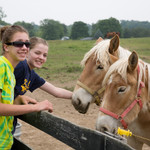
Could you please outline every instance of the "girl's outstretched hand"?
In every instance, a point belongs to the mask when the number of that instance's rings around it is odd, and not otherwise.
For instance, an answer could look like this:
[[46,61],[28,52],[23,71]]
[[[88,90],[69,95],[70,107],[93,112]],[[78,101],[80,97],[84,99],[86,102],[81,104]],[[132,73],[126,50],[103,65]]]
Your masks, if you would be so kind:
[[37,111],[48,110],[50,113],[53,112],[53,108],[52,103],[47,100],[43,100],[45,101],[38,102],[38,103],[34,105],[37,107]]

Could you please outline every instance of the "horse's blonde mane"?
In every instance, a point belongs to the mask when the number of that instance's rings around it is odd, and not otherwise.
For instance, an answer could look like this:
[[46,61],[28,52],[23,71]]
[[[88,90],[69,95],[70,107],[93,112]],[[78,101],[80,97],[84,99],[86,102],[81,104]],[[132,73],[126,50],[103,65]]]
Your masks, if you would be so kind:
[[120,46],[119,46],[118,50],[119,56],[119,58],[126,58],[124,57],[128,58],[128,57],[131,53],[132,52],[128,50]]
[[[110,39],[105,39],[107,40],[103,40],[97,44],[89,51],[85,54],[83,60],[81,61],[81,65],[84,67],[87,61],[90,57],[91,56],[94,54],[94,58],[96,58],[96,61],[102,62],[104,66],[104,68],[108,66],[109,64],[109,54],[108,56],[109,51]],[[132,53],[126,49],[125,49],[120,46],[119,45],[118,52],[119,58],[126,57],[127,57]]]
[[150,64],[147,64],[148,74],[148,95],[150,99]]

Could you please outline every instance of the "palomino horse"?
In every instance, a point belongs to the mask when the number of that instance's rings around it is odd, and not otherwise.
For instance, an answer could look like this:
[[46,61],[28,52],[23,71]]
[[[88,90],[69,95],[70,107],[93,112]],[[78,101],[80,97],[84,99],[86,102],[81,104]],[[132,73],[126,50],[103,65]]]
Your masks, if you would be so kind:
[[117,34],[120,38],[120,33],[118,32],[108,32],[105,36],[105,38],[111,38],[115,36]]
[[95,102],[96,104],[100,104],[100,99],[101,99],[103,95],[104,87],[102,87],[102,82],[106,73],[109,68],[118,58],[127,57],[129,56],[131,52],[119,46],[119,38],[116,34],[110,41],[110,39],[104,40],[100,39],[96,45],[88,52],[85,55],[81,63],[84,67],[83,71],[80,76],[75,87],[72,98],[72,103],[77,111],[81,113],[86,113],[90,104],[91,103]]
[[107,132],[116,133],[119,126],[123,126],[125,129],[127,128],[135,135],[128,138],[127,139],[128,144],[137,150],[141,150],[144,142],[150,146],[150,65],[138,59],[137,53],[133,52],[128,59],[120,59],[113,64],[109,69],[105,76],[103,83],[106,87],[104,94],[102,103],[100,108],[100,112],[97,120],[96,129],[102,132],[107,131]]

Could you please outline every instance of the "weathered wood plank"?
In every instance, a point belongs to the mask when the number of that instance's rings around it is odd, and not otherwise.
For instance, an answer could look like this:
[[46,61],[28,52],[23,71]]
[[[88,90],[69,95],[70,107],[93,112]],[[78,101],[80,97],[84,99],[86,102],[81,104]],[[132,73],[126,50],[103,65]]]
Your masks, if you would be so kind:
[[45,112],[41,112],[37,113],[32,113],[21,116],[19,116],[20,119],[43,131],[48,134],[63,142],[64,143],[77,150],[114,150],[119,149],[128,150],[132,150],[132,148],[120,141],[108,135],[106,135],[97,131],[96,131],[78,126],[68,121],[61,118],[55,116],[49,113]]

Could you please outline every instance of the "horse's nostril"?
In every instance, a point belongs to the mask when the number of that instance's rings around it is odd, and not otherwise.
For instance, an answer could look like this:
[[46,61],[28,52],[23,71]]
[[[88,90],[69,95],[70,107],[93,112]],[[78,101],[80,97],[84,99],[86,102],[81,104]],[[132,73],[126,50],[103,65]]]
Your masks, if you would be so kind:
[[105,127],[101,127],[100,131],[103,132],[107,131],[109,130]]
[[77,101],[78,99],[78,104],[76,105],[80,105],[81,103],[80,99],[78,97]]

